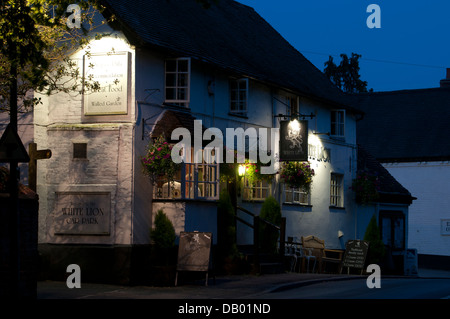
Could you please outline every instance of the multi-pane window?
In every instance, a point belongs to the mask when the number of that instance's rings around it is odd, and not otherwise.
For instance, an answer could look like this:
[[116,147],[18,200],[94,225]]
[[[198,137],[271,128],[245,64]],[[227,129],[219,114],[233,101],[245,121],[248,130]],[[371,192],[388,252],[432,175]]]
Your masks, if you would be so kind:
[[248,95],[248,78],[242,79],[232,79],[229,81],[230,91],[230,113],[244,115],[247,113]]
[[289,187],[285,185],[285,203],[296,204],[309,205],[310,203],[310,194],[301,188],[295,188]]
[[249,182],[247,178],[244,177],[243,198],[245,200],[265,200],[270,194],[271,196],[271,183],[265,180],[258,181],[251,183]]
[[165,69],[165,102],[168,103],[187,107],[189,103],[190,70],[190,58],[178,58],[174,59],[166,60]]
[[345,133],[345,110],[335,110],[331,111],[331,135],[333,136],[340,137],[344,137]]
[[344,207],[344,196],[343,179],[343,175],[341,174],[332,173],[331,175],[330,190],[330,206],[335,207]]
[[218,199],[219,189],[219,165],[216,163],[209,163],[212,161],[204,161],[201,163],[195,163],[192,159],[190,163],[182,163],[181,168],[175,175],[173,180],[169,181],[166,176],[161,176],[154,187],[153,199],[212,199],[210,200]]

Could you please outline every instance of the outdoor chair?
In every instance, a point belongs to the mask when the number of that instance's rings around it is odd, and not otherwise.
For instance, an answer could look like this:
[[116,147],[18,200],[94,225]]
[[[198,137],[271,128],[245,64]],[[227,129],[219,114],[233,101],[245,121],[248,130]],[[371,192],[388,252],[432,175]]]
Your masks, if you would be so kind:
[[[328,263],[338,264],[338,274],[341,268],[342,257],[343,251],[340,250],[326,249],[324,240],[322,240],[312,235],[304,237],[303,235],[301,238],[302,245],[304,249],[311,250],[311,254],[317,259],[319,265],[318,270],[321,274],[325,268],[324,265]],[[331,253],[337,255],[337,257],[331,257]]]

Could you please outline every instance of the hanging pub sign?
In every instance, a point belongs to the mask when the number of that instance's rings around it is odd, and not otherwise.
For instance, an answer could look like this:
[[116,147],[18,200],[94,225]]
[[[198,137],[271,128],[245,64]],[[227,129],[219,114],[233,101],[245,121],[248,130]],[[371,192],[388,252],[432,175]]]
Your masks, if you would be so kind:
[[308,161],[308,121],[302,120],[300,121],[295,119],[290,121],[280,121],[280,161]]

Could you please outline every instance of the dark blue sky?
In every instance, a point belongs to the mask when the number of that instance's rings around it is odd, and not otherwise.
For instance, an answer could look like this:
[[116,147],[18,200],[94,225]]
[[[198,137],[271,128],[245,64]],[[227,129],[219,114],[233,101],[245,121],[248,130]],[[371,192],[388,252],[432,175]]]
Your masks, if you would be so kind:
[[[318,68],[322,71],[329,55],[333,56],[337,65],[340,61],[339,54],[344,53],[350,56],[354,52],[362,55],[360,62],[361,79],[368,82],[368,88],[372,88],[376,91],[384,91],[438,87],[439,81],[446,76],[446,67],[450,68],[450,0],[307,0],[236,0],[252,7],[286,39]],[[370,14],[366,12],[369,4],[378,4],[381,10],[381,29],[371,29],[367,27],[366,21]]]

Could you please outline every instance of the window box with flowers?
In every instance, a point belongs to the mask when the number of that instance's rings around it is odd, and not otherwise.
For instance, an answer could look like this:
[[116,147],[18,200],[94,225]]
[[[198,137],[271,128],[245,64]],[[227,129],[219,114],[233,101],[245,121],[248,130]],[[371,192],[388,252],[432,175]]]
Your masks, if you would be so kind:
[[357,203],[365,205],[375,201],[379,198],[380,181],[377,175],[364,171],[357,173],[357,177],[353,180],[351,188],[355,193],[356,201]]
[[287,187],[294,189],[300,190],[305,193],[309,194],[311,189],[312,180],[315,173],[314,169],[312,169],[309,162],[296,162],[292,161],[290,162],[284,162],[281,167],[280,173],[280,177]]

